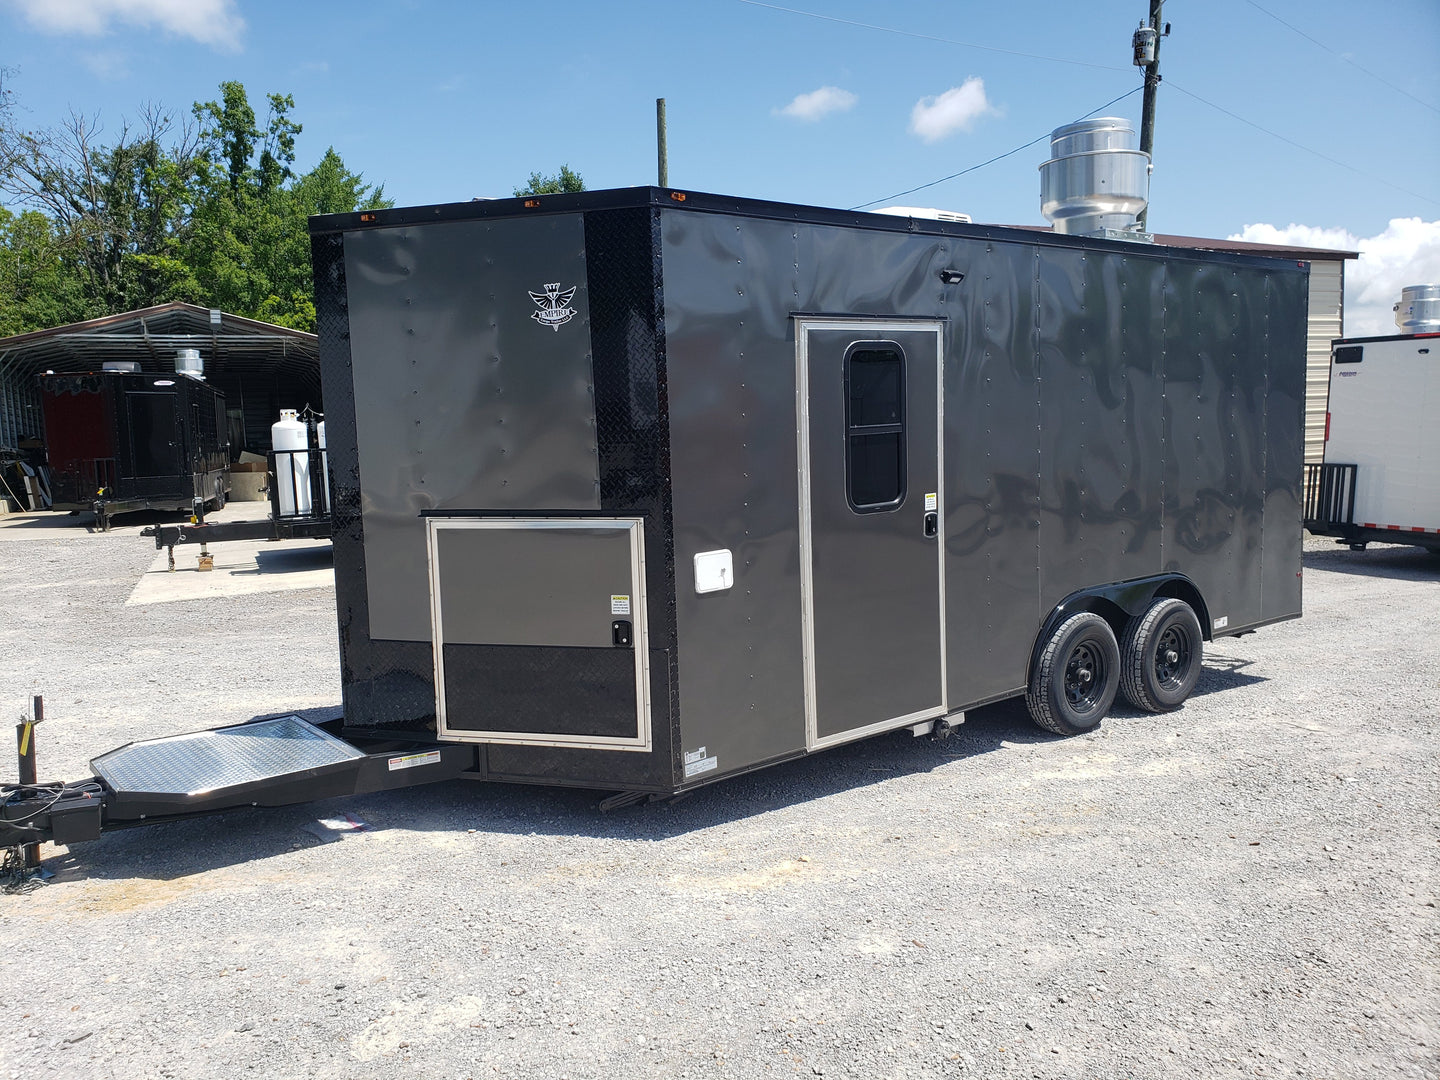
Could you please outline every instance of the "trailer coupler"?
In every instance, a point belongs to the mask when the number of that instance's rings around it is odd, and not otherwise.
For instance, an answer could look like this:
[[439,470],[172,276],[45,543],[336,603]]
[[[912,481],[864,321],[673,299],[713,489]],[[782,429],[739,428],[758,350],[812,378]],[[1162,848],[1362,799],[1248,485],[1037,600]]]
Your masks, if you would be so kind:
[[5,785],[0,788],[0,848],[19,847],[49,840],[61,845],[98,838],[102,829],[103,789],[96,778],[74,783],[56,782]]

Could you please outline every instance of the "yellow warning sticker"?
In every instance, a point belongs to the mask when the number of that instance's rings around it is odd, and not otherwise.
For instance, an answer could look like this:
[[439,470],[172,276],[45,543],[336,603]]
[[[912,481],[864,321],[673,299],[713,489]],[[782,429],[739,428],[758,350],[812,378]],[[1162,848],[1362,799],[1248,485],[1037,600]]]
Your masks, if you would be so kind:
[[388,770],[393,771],[441,763],[441,751],[432,751],[424,753],[396,757],[388,759]]

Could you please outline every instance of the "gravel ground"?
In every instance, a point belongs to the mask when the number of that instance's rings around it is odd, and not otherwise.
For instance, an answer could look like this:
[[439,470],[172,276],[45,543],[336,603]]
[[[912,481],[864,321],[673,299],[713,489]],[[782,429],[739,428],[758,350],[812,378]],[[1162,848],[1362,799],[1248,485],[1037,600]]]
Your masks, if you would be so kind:
[[[977,711],[948,743],[893,734],[713,786],[678,801],[600,815],[594,793],[463,783],[111,833],[73,849],[42,849],[55,879],[30,894],[0,897],[0,1077],[728,1077],[1440,1077],[1440,772],[1440,559],[1400,546],[1353,553],[1320,540],[1306,542],[1306,618],[1212,646],[1197,694],[1180,712],[1157,718],[1118,708],[1096,733],[1068,740],[1043,735],[1013,702]],[[87,758],[122,742],[302,707],[324,716],[340,703],[333,592],[325,588],[133,607],[124,603],[154,554],[144,541],[113,535],[0,540],[0,610],[5,610],[3,702],[18,715],[33,687],[47,696],[39,743],[42,778],[87,776]],[[324,844],[305,827],[346,812],[372,827]]]

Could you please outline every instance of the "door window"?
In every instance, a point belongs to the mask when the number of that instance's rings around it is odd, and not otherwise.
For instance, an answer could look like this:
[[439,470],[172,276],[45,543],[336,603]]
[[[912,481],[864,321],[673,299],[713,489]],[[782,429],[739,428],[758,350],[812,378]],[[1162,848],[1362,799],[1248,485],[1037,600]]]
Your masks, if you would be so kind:
[[906,483],[905,438],[905,383],[903,350],[895,342],[856,342],[847,350],[844,367],[846,387],[846,461],[847,495],[851,509],[862,514],[897,509],[904,500]]

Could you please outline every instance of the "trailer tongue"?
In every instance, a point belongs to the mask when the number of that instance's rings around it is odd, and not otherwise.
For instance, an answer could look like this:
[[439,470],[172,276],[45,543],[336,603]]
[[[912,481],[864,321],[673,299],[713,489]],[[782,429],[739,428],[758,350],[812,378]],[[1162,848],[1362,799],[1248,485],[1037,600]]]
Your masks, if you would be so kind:
[[102,830],[150,824],[245,806],[279,806],[450,780],[475,769],[477,753],[472,745],[344,739],[293,714],[209,730],[127,744],[91,760],[94,777],[81,783],[8,785],[0,811],[0,847],[47,841],[65,844],[97,838]]

